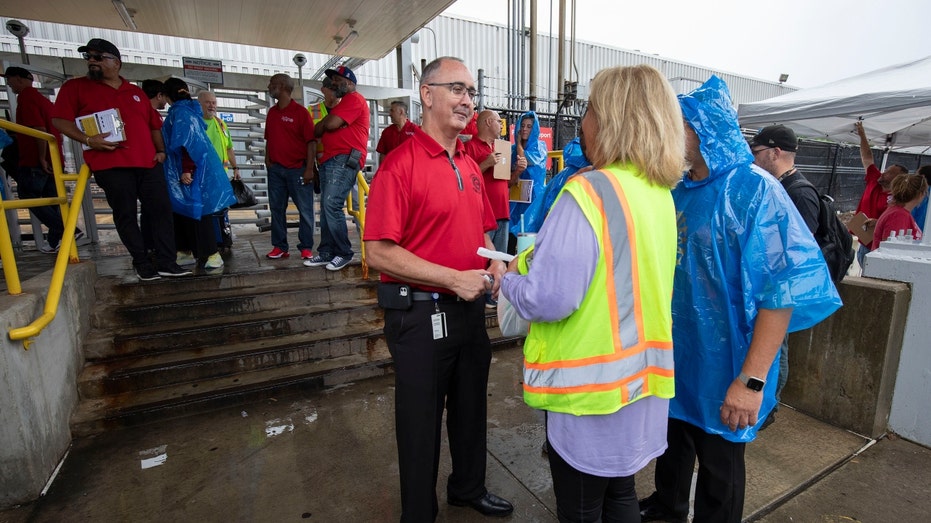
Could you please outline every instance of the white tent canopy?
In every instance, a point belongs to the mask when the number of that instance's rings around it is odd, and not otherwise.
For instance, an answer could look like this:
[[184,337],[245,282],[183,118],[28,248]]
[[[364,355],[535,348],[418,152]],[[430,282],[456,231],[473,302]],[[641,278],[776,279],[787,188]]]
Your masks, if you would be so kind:
[[782,124],[794,129],[801,137],[823,138],[835,141],[858,143],[859,139],[854,129],[854,122],[862,120],[868,137],[874,145],[887,146],[897,149],[920,147],[919,151],[931,147],[931,56],[916,61],[887,67],[816,87],[801,90],[765,100],[739,105],[738,115],[741,126],[747,128],[759,128],[773,124]]

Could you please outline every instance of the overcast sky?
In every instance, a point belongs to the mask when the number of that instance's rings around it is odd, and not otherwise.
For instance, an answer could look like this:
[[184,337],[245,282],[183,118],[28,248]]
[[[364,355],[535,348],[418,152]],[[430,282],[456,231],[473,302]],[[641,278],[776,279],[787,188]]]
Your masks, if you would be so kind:
[[[576,34],[578,39],[652,54],[751,77],[776,81],[781,73],[789,74],[788,84],[799,87],[811,87],[893,64],[911,61],[931,55],[931,0],[786,0],[763,2],[748,0],[716,0],[712,2],[693,0],[576,0],[577,18]],[[469,18],[507,24],[508,0],[459,0],[444,13]],[[538,32],[549,32],[551,8],[553,15],[553,34],[557,32],[558,0],[538,0]]]

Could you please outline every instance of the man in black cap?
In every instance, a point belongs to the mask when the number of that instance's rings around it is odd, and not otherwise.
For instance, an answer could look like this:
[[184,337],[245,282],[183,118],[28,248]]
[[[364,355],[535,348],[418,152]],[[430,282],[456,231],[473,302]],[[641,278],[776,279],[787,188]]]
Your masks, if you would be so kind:
[[[751,140],[750,145],[755,164],[774,176],[780,182],[799,212],[813,236],[819,228],[820,197],[816,189],[798,170],[795,165],[795,159],[798,147],[798,140],[794,131],[783,125],[773,125],[761,129]],[[788,346],[786,337],[780,347],[779,371],[775,396],[777,402],[772,411],[763,424],[761,430],[775,421],[775,414],[779,408],[781,393],[787,381],[789,371],[788,364]]]
[[[23,135],[17,138],[18,166],[12,176],[17,183],[18,196],[22,199],[56,197],[57,193],[47,141]],[[27,70],[20,67],[8,67],[2,76],[16,95],[15,123],[52,134],[60,145],[61,136],[52,124],[53,104],[33,86],[34,76]],[[48,230],[47,239],[48,247],[41,246],[41,242],[37,240],[35,245],[44,252],[57,252],[63,235],[64,229],[60,208],[56,206],[33,207],[30,210]],[[75,237],[79,239],[85,234],[77,228]]]
[[365,164],[369,134],[369,107],[364,97],[356,91],[356,78],[352,70],[344,66],[325,70],[326,76],[332,80],[337,97],[342,99],[315,127],[315,136],[323,143],[323,154],[319,161],[319,172],[321,188],[321,241],[316,255],[304,261],[304,265],[309,267],[324,266],[331,271],[337,271],[347,267],[353,256],[343,207],[355,183],[357,174]]
[[[140,280],[152,280],[164,276],[186,276],[193,273],[177,265],[171,205],[164,175],[157,167],[165,158],[165,148],[161,132],[162,120],[143,90],[120,76],[121,62],[120,52],[112,43],[95,37],[78,49],[88,63],[88,76],[67,80],[60,89],[55,106],[53,123],[61,132],[85,146],[84,159],[94,173],[96,182],[105,192],[120,239],[132,257],[134,269]],[[124,141],[109,141],[110,133],[87,134],[78,128],[74,119],[113,109],[118,110],[122,122]],[[155,250],[155,264],[147,255],[136,214],[137,200],[141,202],[143,213],[149,215]]]

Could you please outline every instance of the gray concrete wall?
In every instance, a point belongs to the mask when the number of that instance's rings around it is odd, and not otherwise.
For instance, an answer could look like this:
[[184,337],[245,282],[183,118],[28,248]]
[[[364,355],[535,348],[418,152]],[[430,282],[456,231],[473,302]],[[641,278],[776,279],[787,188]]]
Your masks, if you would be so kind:
[[838,289],[845,305],[827,319],[811,329],[789,335],[789,378],[781,398],[783,402],[819,419],[870,437],[878,437],[887,431],[900,354],[911,295],[909,286],[903,283],[848,276]]
[[23,294],[16,296],[0,294],[0,446],[0,509],[36,499],[71,444],[69,419],[78,400],[76,381],[83,364],[82,341],[89,329],[89,314],[94,303],[96,271],[94,262],[87,261],[69,266],[57,314],[51,324],[37,336],[27,351],[22,342],[9,340],[9,329],[26,326],[41,315],[50,281],[51,271],[23,282]]

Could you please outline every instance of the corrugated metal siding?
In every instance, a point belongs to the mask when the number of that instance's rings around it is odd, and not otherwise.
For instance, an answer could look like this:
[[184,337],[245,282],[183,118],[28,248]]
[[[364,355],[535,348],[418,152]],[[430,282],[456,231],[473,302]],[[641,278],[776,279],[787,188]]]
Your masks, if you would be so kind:
[[[76,46],[94,37],[107,38],[120,48],[126,62],[180,67],[182,56],[221,59],[227,72],[263,75],[285,72],[296,77],[298,72],[291,59],[298,50],[285,50],[100,29],[32,21],[25,21],[31,30],[26,40],[28,53],[77,58]],[[529,96],[529,81],[524,82],[522,93],[509,93],[508,44],[510,33],[505,26],[451,17],[440,16],[429,23],[420,33],[420,42],[411,46],[413,64],[419,69],[421,59],[429,61],[439,56],[459,56],[475,71],[482,69],[485,75],[485,106],[508,107],[509,96]],[[569,63],[569,43],[566,50],[566,79],[579,81],[579,98],[587,98],[589,81],[598,71],[606,67],[647,63],[661,70],[680,93],[690,90],[716,72],[712,69],[651,55],[604,46],[580,40],[575,47],[575,67]],[[538,111],[555,113],[555,99],[558,93],[555,68],[557,60],[556,38],[538,35],[537,71],[539,79],[537,83]],[[768,98],[796,90],[787,86],[728,73],[717,72],[729,85],[735,104]],[[382,60],[366,62],[356,72],[361,84],[385,87],[397,87],[396,53],[389,53]],[[309,62],[302,71],[307,78],[331,58],[327,55],[305,53]],[[4,34],[0,36],[0,50],[17,53],[19,44],[12,35]]]

